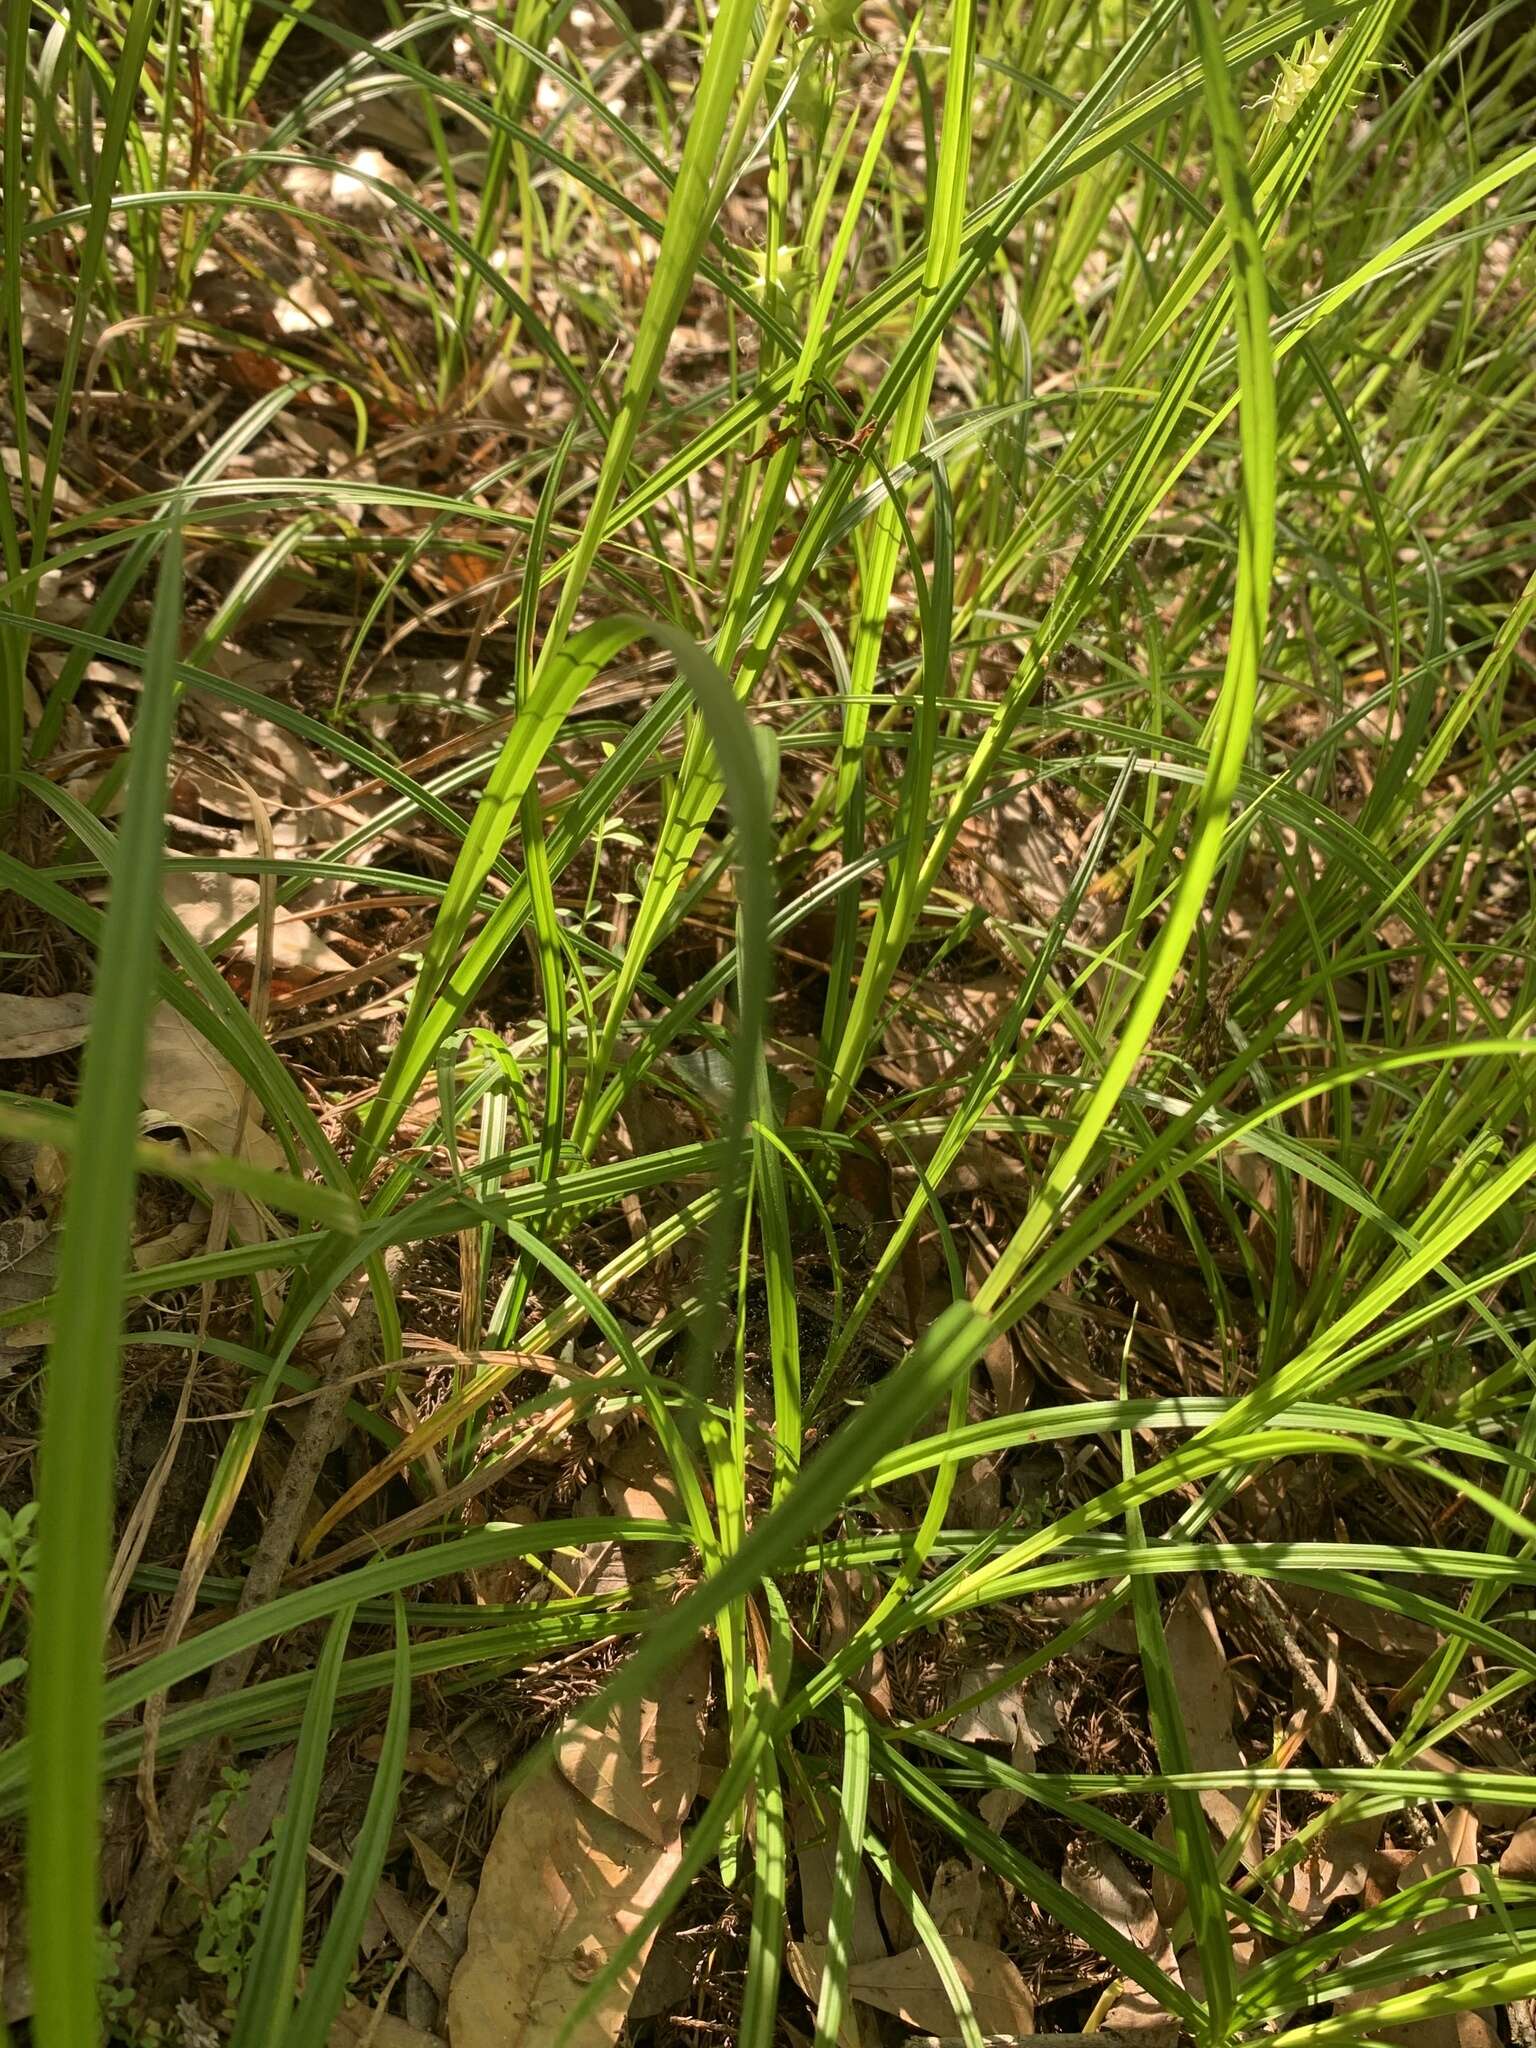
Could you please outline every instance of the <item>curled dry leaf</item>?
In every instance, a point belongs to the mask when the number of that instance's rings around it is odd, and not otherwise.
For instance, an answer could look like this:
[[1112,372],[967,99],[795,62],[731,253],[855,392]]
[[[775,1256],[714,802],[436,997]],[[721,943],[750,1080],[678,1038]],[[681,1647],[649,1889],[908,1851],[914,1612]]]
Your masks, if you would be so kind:
[[1062,1872],[1063,1887],[1115,1930],[1143,1950],[1151,1950],[1158,1937],[1159,1921],[1151,1893],[1140,1883],[1112,1847],[1098,1839],[1075,1842],[1069,1850]]
[[[1012,1768],[1021,1772],[1032,1772],[1037,1752],[1055,1741],[1059,1733],[1059,1703],[1054,1685],[1047,1679],[1014,1687],[971,1705],[964,1704],[998,1679],[1005,1667],[994,1665],[967,1669],[950,1690],[950,1700],[961,1709],[947,1725],[947,1733],[960,1742],[1006,1746]],[[1013,1789],[999,1787],[984,1794],[977,1805],[981,1818],[990,1827],[998,1831],[1024,1802]]]
[[564,1778],[596,1806],[657,1845],[673,1841],[698,1791],[704,1718],[708,1703],[709,1655],[701,1643],[679,1669],[661,1699],[623,1700],[600,1725],[572,1724],[557,1742],[555,1759]]
[[[706,1652],[700,1647],[670,1690],[673,1702],[642,1701],[619,1709],[597,1733],[606,1740],[573,1744],[571,1728],[558,1745],[561,1769],[539,1768],[519,1785],[507,1803],[484,1866],[463,1958],[453,1976],[447,2005],[451,2048],[613,2048],[620,2034],[649,1951],[648,1942],[578,2027],[566,2032],[571,2012],[664,1889],[682,1857],[678,1829],[697,1790],[707,1690]],[[647,1752],[632,1774],[617,1761],[625,1739]],[[639,1826],[614,1817],[615,1804],[633,1815]],[[570,1782],[569,1771],[594,1793],[588,1798]],[[672,1832],[657,1839],[666,1815]]]
[[39,1058],[76,1048],[83,1043],[88,1033],[91,1000],[88,994],[67,994],[48,997],[0,995],[0,1060]]
[[1498,1866],[1500,1876],[1510,1878],[1527,1878],[1536,1872],[1536,1817],[1525,1821],[1517,1830],[1501,1857]]
[[[170,1004],[160,1004],[152,1015],[142,1080],[145,1108],[155,1119],[187,1131],[203,1149],[240,1158],[262,1168],[280,1168],[283,1163],[282,1149],[261,1126],[259,1106],[252,1102],[241,1128],[241,1111],[245,1088],[236,1073]],[[252,1202],[236,1195],[231,1206],[231,1228],[243,1242],[260,1242],[264,1233]]]
[[[897,2017],[910,2026],[941,2035],[954,2034],[953,2008],[928,1950],[918,1947],[875,1961],[851,1966],[847,1985],[854,1999]],[[952,1937],[946,1944],[969,1997],[979,2027],[984,2035],[1030,2035],[1034,2033],[1034,1999],[1016,1966],[1000,1950],[970,1938]]]
[[[221,872],[196,872],[177,868],[166,875],[164,889],[166,902],[197,944],[207,947],[232,925],[257,907],[261,885],[254,879]],[[273,925],[272,950],[273,965],[291,979],[312,980],[350,971],[351,963],[322,940],[312,921],[279,906]],[[234,943],[241,957],[255,959],[258,933],[253,925]]]
[[[1233,1734],[1234,1694],[1221,1638],[1203,1577],[1191,1576],[1169,1610],[1163,1628],[1172,1676],[1184,1722],[1192,1768],[1198,1771],[1244,1768],[1243,1757]],[[1241,1823],[1243,1803],[1224,1790],[1209,1790],[1199,1796],[1208,1818],[1228,1841]]]
[[[53,1290],[57,1265],[57,1232],[47,1223],[23,1217],[0,1222],[0,1309],[17,1308],[48,1295]],[[21,1351],[46,1343],[52,1327],[45,1319],[0,1330],[0,1351]]]
[[[1478,1816],[1469,1808],[1457,1807],[1445,1814],[1429,1846],[1402,1864],[1397,1877],[1398,1890],[1405,1890],[1434,1876],[1442,1876],[1446,1906],[1389,1929],[1347,1951],[1345,1962],[1402,1948],[1405,1973],[1403,1980],[1349,1996],[1338,2003],[1337,2012],[1361,2011],[1425,1982],[1410,1975],[1414,1937],[1428,1930],[1474,1919],[1480,1886],[1478,1874]],[[1491,2013],[1471,2011],[1439,2016],[1398,2026],[1371,2030],[1371,2038],[1397,2044],[1397,2048],[1498,2048],[1499,2038]]]
[[[801,1918],[808,1941],[824,1946],[830,1924],[836,1856],[836,1814],[831,1809],[820,1822],[810,1804],[796,1804],[791,1815],[791,1829],[795,1843],[800,1886]],[[850,1952],[853,1962],[876,1960],[887,1952],[868,1868],[861,1860],[855,1885],[853,1921],[850,1938]]]

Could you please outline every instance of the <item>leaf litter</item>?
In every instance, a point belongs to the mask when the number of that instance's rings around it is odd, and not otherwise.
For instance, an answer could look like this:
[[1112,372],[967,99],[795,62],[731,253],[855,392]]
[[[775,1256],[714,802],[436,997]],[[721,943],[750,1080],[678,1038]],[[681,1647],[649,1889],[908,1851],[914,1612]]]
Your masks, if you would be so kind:
[[541,1758],[516,1786],[505,1807],[482,1870],[464,1957],[454,1972],[447,2007],[450,2048],[607,2048],[617,2041],[649,1952],[650,1941],[605,1989],[591,2013],[568,2034],[563,2031],[576,2006],[663,1890],[681,1860],[681,1826],[699,1786],[709,1689],[709,1651],[701,1644],[685,1662],[664,1696],[621,1701],[601,1723],[569,1722],[554,1740],[555,1768]]

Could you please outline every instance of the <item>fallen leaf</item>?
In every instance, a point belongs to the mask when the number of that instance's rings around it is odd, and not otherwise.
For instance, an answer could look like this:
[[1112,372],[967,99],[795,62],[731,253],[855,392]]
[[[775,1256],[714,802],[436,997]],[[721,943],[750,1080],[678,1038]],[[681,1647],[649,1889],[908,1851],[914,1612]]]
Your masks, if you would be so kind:
[[1150,1950],[1158,1938],[1159,1920],[1151,1893],[1140,1883],[1114,1849],[1094,1838],[1072,1844],[1062,1870],[1063,1887],[1116,1931],[1143,1950]]
[[[0,1310],[16,1308],[50,1294],[55,1283],[57,1260],[57,1233],[50,1224],[22,1217],[0,1222]],[[24,1350],[46,1343],[52,1326],[44,1319],[0,1330],[0,1349],[11,1351]]]
[[[235,1071],[172,1006],[161,1003],[152,1014],[142,1079],[143,1101],[152,1118],[183,1129],[199,1141],[200,1147],[265,1168],[282,1167],[285,1157],[275,1139],[261,1127],[259,1107],[253,1102],[241,1131],[240,1116],[245,1089]],[[264,1234],[255,1206],[245,1197],[236,1195],[231,1203],[231,1227],[244,1243],[260,1242]]]
[[446,1939],[434,1900],[424,1906],[410,1899],[388,1880],[381,1880],[375,1890],[372,1901],[399,1950],[410,1958],[410,1964],[440,2001],[447,1999],[459,1957]]
[[994,1944],[1000,1942],[1007,1922],[1007,1908],[999,1884],[976,1861],[951,1858],[938,1863],[929,1890],[929,1912],[945,1940],[968,1935],[974,1939]]
[[[285,808],[322,806],[329,795],[329,784],[322,758],[304,741],[274,721],[236,706],[194,697],[191,710],[198,725],[210,737],[224,742],[238,763],[240,777],[265,800]],[[212,766],[201,766],[194,772],[202,802],[230,817],[242,820],[250,815],[250,793],[232,780],[218,779]],[[241,661],[228,649],[210,660],[215,669],[248,688],[265,689],[285,678],[285,669],[272,676]],[[331,823],[321,837],[327,841],[343,835],[345,828],[332,810],[325,813]]]
[[[457,1771],[451,1760],[432,1750],[413,1746],[406,1748],[402,1765],[407,1774],[426,1777],[439,1786],[449,1788],[456,1786],[458,1779]],[[371,1737],[361,1745],[361,1754],[368,1762],[377,1761],[383,1750],[382,1735]]]
[[1512,1878],[1526,1878],[1536,1871],[1536,1817],[1525,1821],[1518,1829],[1500,1858],[1498,1869],[1501,1876]]
[[[1352,1961],[1403,1948],[1404,1979],[1344,1998],[1336,2007],[1337,2012],[1362,2011],[1425,1982],[1410,1975],[1412,1942],[1427,1930],[1442,1929],[1474,1918],[1481,1888],[1478,1875],[1478,1817],[1470,1808],[1456,1807],[1445,1814],[1430,1845],[1401,1864],[1396,1877],[1401,1891],[1439,1874],[1447,1877],[1441,1891],[1448,1903],[1413,1920],[1388,1929],[1348,1950],[1343,1960]],[[1372,2029],[1372,2037],[1402,2048],[1498,2048],[1498,2035],[1490,2013],[1473,2011],[1439,2016],[1395,2027]]]
[[442,1900],[440,1932],[455,1961],[463,1954],[467,1939],[468,1922],[475,1902],[475,1889],[424,1839],[407,1829],[406,1836],[414,1851],[425,1878]]
[[[164,887],[165,899],[179,921],[198,944],[207,947],[233,924],[258,906],[261,885],[255,879],[221,872],[197,872],[177,868],[166,875]],[[351,963],[322,940],[313,922],[279,906],[273,925],[272,952],[273,965],[291,978],[314,980],[350,971]],[[258,930],[253,925],[234,944],[245,959],[256,959]]]
[[79,1047],[88,1035],[91,998],[88,994],[67,994],[49,997],[0,995],[0,1059],[38,1058]]
[[[824,1597],[816,1648],[828,1659],[840,1654],[854,1636],[879,1597],[873,1577],[859,1570],[836,1567],[824,1571],[822,1581]],[[854,1689],[879,1712],[888,1716],[893,1702],[884,1653],[878,1647],[850,1681]]]
[[[1037,1752],[1059,1736],[1058,1698],[1049,1679],[1040,1679],[1028,1686],[1019,1685],[959,1710],[946,1730],[958,1742],[1007,1746],[1011,1766],[1022,1774],[1034,1771]],[[1024,1802],[1022,1796],[1011,1788],[999,1787],[982,1795],[977,1808],[988,1828],[999,1831]],[[951,1703],[961,1703],[996,1682],[1005,1667],[994,1665],[967,1669],[950,1689]]]
[[1318,1594],[1307,1588],[1287,1588],[1287,1604],[1323,1628],[1335,1630],[1393,1664],[1406,1665],[1410,1670],[1435,1654],[1443,1638],[1429,1625],[1373,1607],[1352,1597],[1336,1594]]
[[671,1928],[663,1930],[653,1946],[629,2008],[628,2018],[632,2026],[645,2019],[676,2011],[690,1998],[700,1955]]
[[[853,1998],[897,2017],[910,2026],[941,2036],[955,2033],[953,2008],[928,1950],[919,1946],[874,1962],[851,1966],[847,1986]],[[983,2034],[1029,2035],[1034,2033],[1034,1999],[1017,1968],[1000,1950],[969,1938],[953,1937],[946,1943]]]
[[[1235,1699],[1225,1654],[1204,1579],[1195,1574],[1189,1578],[1164,1619],[1164,1633],[1173,1681],[1185,1727],[1191,1766],[1195,1771],[1242,1770],[1245,1763],[1232,1731]],[[1228,1841],[1242,1821],[1243,1803],[1220,1789],[1200,1793],[1201,1808]]]
[[556,1744],[556,1763],[567,1782],[601,1810],[659,1846],[674,1840],[698,1791],[705,1712],[708,1704],[710,1652],[700,1643],[681,1667],[661,1698],[623,1700],[600,1725],[572,1724]]
[[388,2013],[379,2013],[367,2005],[358,2003],[347,2006],[333,2024],[327,2038],[329,2048],[443,2048],[439,2037]]
[[[1126,1988],[1107,2014],[1103,2038],[1135,2044],[1135,2048],[1173,2048],[1180,2034],[1180,2022],[1172,2016],[1142,1987],[1133,1985]],[[1174,1961],[1170,1952],[1163,1966]]]
[[1006,1666],[994,1664],[967,1668],[949,1688],[950,1703],[960,1709],[944,1727],[953,1740],[970,1743],[994,1743],[1013,1749],[1021,1737],[1033,1752],[1047,1747],[1060,1735],[1060,1701],[1055,1685],[1046,1677],[1013,1686],[971,1706],[963,1704],[998,1681]]
[[875,1067],[906,1088],[933,1087],[968,1070],[979,1049],[989,1046],[996,1027],[1015,991],[1015,983],[1002,975],[972,984],[923,983],[919,997],[896,1010],[886,1024],[883,1056],[875,1059]]
[[[682,1859],[679,1839],[657,1842],[601,1809],[554,1770],[541,1769],[518,1786],[506,1806],[484,1865],[464,1956],[453,1976],[446,2013],[451,2048],[610,2048],[618,2040],[651,1945],[631,1961],[581,2025],[567,2034],[565,2022],[589,1985],[661,1893]],[[660,1812],[663,1784],[670,1811],[685,1812],[683,1794],[690,1776],[697,1783],[697,1749],[691,1763],[675,1750],[648,1806],[648,1818]],[[702,1706],[698,1712],[669,1721],[679,1744],[687,1727],[702,1730]]]
[[1360,1896],[1365,1890],[1371,1862],[1379,1844],[1383,1823],[1377,1818],[1330,1831],[1315,1844],[1307,1858],[1287,1875],[1285,1901],[1309,1926],[1315,1923],[1335,1902]]
[[[836,1813],[831,1809],[821,1823],[808,1803],[795,1806],[791,1820],[800,1884],[801,1920],[808,1940],[825,1947],[831,1916],[836,1855]],[[887,1953],[868,1868],[861,1859],[855,1883],[853,1921],[850,1938],[850,1955],[854,1962],[877,1960]]]

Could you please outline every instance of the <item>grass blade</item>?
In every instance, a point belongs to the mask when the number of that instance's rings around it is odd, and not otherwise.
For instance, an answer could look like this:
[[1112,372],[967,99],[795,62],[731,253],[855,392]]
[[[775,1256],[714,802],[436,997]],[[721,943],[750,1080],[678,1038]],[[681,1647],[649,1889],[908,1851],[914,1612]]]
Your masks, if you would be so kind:
[[99,2030],[94,1972],[84,1965],[98,1941],[99,1766],[102,1695],[101,1615],[110,1537],[125,1259],[134,1200],[138,1103],[153,985],[143,966],[154,956],[164,830],[165,786],[175,696],[172,672],[181,613],[182,561],[180,527],[173,522],[167,538],[148,641],[120,843],[122,857],[104,926],[90,1037],[84,1059],[78,1120],[94,1146],[91,1170],[72,1175],[65,1201],[55,1334],[46,1369],[40,1466],[39,1567],[33,1625],[29,1721],[35,1756],[29,1810],[29,1906],[39,2048],[78,2048]]

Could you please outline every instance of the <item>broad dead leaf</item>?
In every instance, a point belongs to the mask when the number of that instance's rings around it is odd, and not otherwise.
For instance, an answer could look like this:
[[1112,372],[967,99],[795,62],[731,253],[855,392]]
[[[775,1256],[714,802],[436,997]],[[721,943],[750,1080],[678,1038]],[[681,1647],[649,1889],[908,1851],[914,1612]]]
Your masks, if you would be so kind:
[[440,2002],[447,1998],[458,1958],[446,1939],[434,1903],[423,1904],[411,1899],[386,1879],[377,1885],[371,1902],[401,1953],[410,1957],[410,1965]]
[[875,1061],[877,1068],[905,1087],[930,1087],[969,1071],[979,1049],[987,1047],[1002,1015],[1015,991],[1015,983],[1003,975],[972,984],[925,983],[918,998],[897,1009],[886,1024],[883,1056]]
[[[1166,2012],[1150,1993],[1139,1986],[1127,1986],[1106,2016],[1104,2036],[1135,2044],[1135,2048],[1174,2048],[1180,2034],[1180,2022]],[[1172,1962],[1175,1973],[1178,1968],[1170,1952],[1162,1961],[1165,1968]]]
[[[1164,1634],[1175,1688],[1184,1722],[1192,1769],[1199,1771],[1244,1768],[1243,1757],[1233,1734],[1234,1694],[1223,1647],[1203,1577],[1190,1576],[1169,1611],[1164,1624]],[[1206,1815],[1228,1841],[1242,1820],[1243,1803],[1221,1789],[1202,1792],[1199,1798]]]
[[[629,1779],[612,1762],[615,1745],[561,1743],[562,1770],[541,1769],[519,1786],[507,1803],[484,1866],[469,1926],[467,1950],[452,1978],[446,2017],[451,2048],[608,2048],[619,2038],[650,1946],[630,1963],[584,2021],[567,2035],[566,2022],[587,1989],[664,1889],[682,1857],[678,1827],[697,1786],[707,1674],[702,1647],[675,1688],[677,1710],[639,1712],[633,1725],[650,1727],[651,1766]],[[563,1773],[567,1761],[606,1803],[622,1784],[622,1801],[647,1827],[631,1826],[576,1789]],[[670,1838],[653,1839],[663,1813],[673,1816]]]
[[[261,885],[254,879],[221,872],[195,872],[174,869],[165,877],[164,894],[169,907],[196,942],[206,947],[258,904]],[[279,906],[273,923],[272,956],[274,966],[290,977],[313,980],[350,971],[351,963],[323,941],[312,921]],[[257,933],[253,925],[234,943],[240,955],[250,960],[256,957]]]
[[455,1961],[463,1954],[467,1938],[468,1921],[475,1901],[475,1889],[424,1839],[407,1829],[406,1836],[414,1851],[424,1876],[442,1900],[440,1932]]
[[[1402,1949],[1404,1979],[1340,2001],[1337,2012],[1361,2011],[1424,1982],[1411,1976],[1414,1937],[1429,1929],[1443,1928],[1475,1918],[1480,1885],[1477,1873],[1479,1822],[1471,1808],[1457,1807],[1446,1813],[1428,1847],[1402,1864],[1397,1879],[1399,1891],[1441,1874],[1446,1905],[1356,1945],[1346,1955],[1346,1961]],[[1397,2048],[1498,2048],[1498,2035],[1490,2013],[1473,2011],[1440,2016],[1395,2027],[1372,2029],[1372,2038],[1397,2044]]]
[[[824,1946],[830,1924],[836,1855],[836,1813],[830,1810],[820,1824],[809,1804],[794,1807],[790,1818],[800,1882],[801,1917],[807,1940]],[[853,1922],[850,1939],[850,1953],[854,1963],[879,1959],[887,1953],[868,1868],[861,1861],[855,1886]]]
[[[47,1223],[23,1217],[0,1222],[0,1309],[17,1308],[48,1295],[53,1290],[57,1264],[57,1232]],[[52,1327],[45,1319],[0,1330],[0,1350],[21,1351],[46,1343]]]
[[1305,1861],[1288,1873],[1285,1901],[1308,1925],[1314,1924],[1336,1902],[1360,1896],[1365,1889],[1371,1861],[1381,1838],[1382,1820],[1367,1820],[1332,1830],[1316,1843]]
[[1158,1937],[1159,1921],[1151,1893],[1139,1881],[1112,1847],[1098,1839],[1074,1842],[1063,1865],[1062,1882],[1065,1889],[1124,1937],[1143,1950],[1151,1950]]
[[1361,1645],[1391,1666],[1402,1666],[1409,1672],[1437,1651],[1442,1640],[1438,1632],[1426,1624],[1382,1610],[1346,1595],[1320,1594],[1306,1588],[1292,1587],[1286,1590],[1286,1603],[1324,1630],[1336,1630],[1353,1644]]
[[1510,1878],[1527,1878],[1536,1872],[1536,1817],[1525,1821],[1517,1830],[1501,1857],[1498,1866],[1500,1876]]
[[[1059,1707],[1055,1687],[1043,1677],[1026,1686],[1017,1686],[970,1706],[965,1705],[946,1727],[952,1738],[961,1742],[1002,1745],[1008,1749],[1010,1766],[1021,1772],[1033,1772],[1037,1752],[1054,1741],[1059,1733]],[[1021,1795],[1011,1789],[1000,1787],[983,1794],[977,1806],[982,1820],[998,1831],[1023,1803]],[[950,1689],[951,1703],[962,1703],[996,1681],[1005,1667],[994,1665],[967,1669]]]
[[[305,742],[275,722],[235,706],[195,697],[191,704],[192,717],[206,735],[225,744],[238,765],[239,775],[267,802],[286,809],[303,808],[309,842],[323,844],[343,835],[346,827],[333,809],[326,806],[330,780],[320,756]],[[244,820],[250,813],[250,796],[234,779],[218,779],[213,764],[197,768],[196,779],[202,802],[230,817]],[[249,688],[269,689],[286,678],[286,669],[270,675],[258,664],[242,661],[228,649],[210,665]]]
[[556,1762],[566,1781],[600,1809],[657,1845],[673,1841],[698,1791],[704,1718],[708,1702],[709,1652],[701,1643],[683,1664],[661,1698],[623,1701],[600,1726],[571,1725],[556,1744]]
[[89,994],[66,994],[48,997],[0,995],[0,1059],[13,1060],[44,1057],[81,1046],[89,1032],[90,1000]]
[[[872,1962],[851,1966],[847,1985],[853,1997],[924,2031],[941,2036],[955,2034],[953,2008],[932,1959],[925,1948],[918,1947]],[[1026,2035],[1034,2033],[1034,1999],[1016,1966],[1000,1950],[969,1938],[953,1937],[946,1944],[970,2000],[981,2033]]]
[[377,2012],[369,2006],[359,2002],[347,2006],[334,2022],[327,2038],[329,2048],[443,2048],[439,2037],[386,2012]]
[[[181,1128],[196,1140],[199,1148],[239,1158],[262,1168],[281,1168],[284,1154],[274,1138],[261,1127],[259,1108],[253,1102],[241,1131],[240,1116],[244,1087],[235,1072],[170,1004],[160,1004],[152,1015],[141,1087],[146,1110],[157,1120]],[[243,1242],[261,1242],[263,1231],[253,1203],[237,1195],[231,1204],[231,1228]]]
[[949,1858],[938,1864],[929,1889],[929,1910],[939,1931],[946,1939],[965,1935],[990,1944],[1000,1943],[1007,1924],[1007,1906],[999,1883],[974,1859]]

